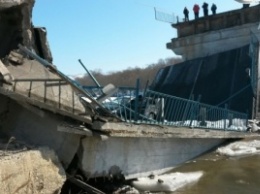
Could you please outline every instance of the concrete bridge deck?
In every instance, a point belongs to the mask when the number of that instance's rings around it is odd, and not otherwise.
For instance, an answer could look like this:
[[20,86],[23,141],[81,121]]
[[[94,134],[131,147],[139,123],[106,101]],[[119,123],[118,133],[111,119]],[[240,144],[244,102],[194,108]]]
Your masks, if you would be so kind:
[[[11,77],[10,84],[4,84],[0,88],[1,93],[11,98],[32,111],[37,112],[42,115],[44,111],[48,111],[74,119],[74,123],[80,122],[84,122],[89,126],[86,130],[79,133],[74,127],[69,127],[60,126],[59,130],[84,135],[94,134],[98,131],[108,136],[121,137],[140,137],[163,138],[226,138],[243,138],[259,136],[259,134],[255,133],[242,132],[234,131],[214,130],[199,128],[182,128],[165,126],[127,123],[121,121],[112,115],[107,116],[100,114],[94,107],[92,102],[96,100],[90,98],[90,103],[84,102],[84,104],[80,101],[79,94],[85,95],[87,94],[78,90],[71,86],[70,82],[52,69],[46,67],[35,60],[29,60],[23,57],[23,63],[19,65],[13,64],[10,60],[7,66],[2,63],[0,63],[3,75]],[[101,117],[103,119],[107,119],[108,122],[100,122]],[[94,102],[100,107],[103,106],[97,102]],[[95,131],[92,133],[86,133],[86,131]],[[72,128],[69,131],[68,128]]]
[[[55,151],[64,169],[73,176],[80,171],[86,179],[100,177],[114,177],[122,174],[126,179],[130,179],[153,174],[163,173],[220,145],[229,139],[260,137],[258,133],[251,133],[228,131],[220,131],[196,128],[183,128],[155,125],[127,123],[122,121],[104,109],[100,103],[93,99],[84,91],[75,85],[51,64],[45,65],[23,51],[18,45],[25,45],[30,51],[34,51],[43,58],[51,63],[52,59],[51,53],[48,47],[45,30],[34,29],[31,20],[33,0],[25,0],[20,2],[12,1],[10,8],[1,6],[1,29],[0,38],[3,43],[0,47],[0,124],[0,137],[8,138],[13,137],[18,140],[37,147],[43,146],[48,147]],[[87,97],[83,102],[81,96]],[[10,26],[10,20],[15,22]]]
[[200,128],[189,128],[181,127],[183,128],[175,127],[160,126],[152,125],[133,125],[125,123],[110,123],[94,122],[93,129],[108,133],[109,133],[109,136],[133,137],[139,137],[162,138],[224,138],[228,139],[239,138],[260,137],[260,133],[240,132],[235,131],[213,130],[206,129]]
[[90,137],[97,136],[102,138],[117,137],[123,137],[128,138],[126,137],[141,138],[204,138],[227,139],[253,138],[260,137],[260,133],[245,132],[222,130],[214,130],[202,128],[175,127],[161,126],[158,125],[132,124],[121,122],[113,123],[115,122],[109,122],[105,123],[100,121],[93,122],[92,130],[87,129],[87,128],[78,126],[71,124],[62,124],[58,126],[58,131],[68,133],[81,135]]

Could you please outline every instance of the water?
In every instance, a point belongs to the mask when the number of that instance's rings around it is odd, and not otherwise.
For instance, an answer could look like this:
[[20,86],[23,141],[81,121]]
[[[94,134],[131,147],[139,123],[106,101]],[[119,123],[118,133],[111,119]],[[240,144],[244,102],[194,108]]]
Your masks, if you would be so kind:
[[182,188],[177,191],[171,193],[176,194],[260,194],[260,154],[252,154],[244,156],[240,156],[232,157],[220,155],[213,151],[213,152],[196,159],[185,164],[175,169],[174,168],[174,172],[186,172],[203,171],[204,173],[201,179],[197,182]]

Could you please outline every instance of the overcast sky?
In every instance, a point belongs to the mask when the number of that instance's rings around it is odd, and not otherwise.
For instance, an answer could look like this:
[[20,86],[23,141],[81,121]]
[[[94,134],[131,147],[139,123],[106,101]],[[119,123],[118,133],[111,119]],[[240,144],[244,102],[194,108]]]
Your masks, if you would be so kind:
[[[160,59],[165,59],[176,55],[170,50],[166,49],[166,43],[176,36],[176,30],[168,23],[155,20],[154,7],[158,9],[162,10],[166,13],[178,15],[183,19],[183,9],[186,5],[190,12],[190,18],[194,19],[192,8],[195,3],[202,5],[204,1],[185,0],[78,0],[74,1],[68,0],[36,0],[33,12],[33,24],[38,27],[41,26],[47,28],[47,34],[54,61],[59,70],[68,75],[86,74],[85,70],[77,63],[80,58],[89,71],[96,70],[100,70],[104,73],[123,70],[129,67],[144,67],[150,64],[155,63]],[[243,5],[233,0],[219,0],[214,2],[218,6],[217,13],[241,8]],[[211,6],[214,1],[205,1]]]

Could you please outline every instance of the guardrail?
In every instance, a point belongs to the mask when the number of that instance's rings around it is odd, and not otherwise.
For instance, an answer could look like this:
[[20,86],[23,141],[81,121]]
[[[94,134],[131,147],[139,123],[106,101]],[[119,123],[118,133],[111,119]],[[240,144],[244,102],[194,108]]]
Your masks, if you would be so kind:
[[248,116],[246,113],[242,113],[230,110],[226,108],[222,108],[194,101],[164,94],[149,90],[147,90],[144,94],[140,95],[136,98],[134,95],[130,96],[121,96],[120,98],[116,98],[110,102],[105,102],[102,104],[124,121],[129,123],[150,124],[171,126],[180,127],[202,128],[209,129],[223,130],[246,131],[247,129]]
[[159,21],[166,22],[166,23],[175,24],[179,22],[179,17],[173,13],[167,13],[164,11],[157,9],[159,8],[154,8],[155,15],[155,19]]

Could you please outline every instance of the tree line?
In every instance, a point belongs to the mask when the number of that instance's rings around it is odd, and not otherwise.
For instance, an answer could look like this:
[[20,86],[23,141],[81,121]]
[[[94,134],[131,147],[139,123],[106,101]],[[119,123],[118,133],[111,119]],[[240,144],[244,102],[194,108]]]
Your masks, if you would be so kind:
[[[108,74],[104,74],[101,70],[98,70],[90,71],[95,78],[101,86],[104,86],[110,83],[118,87],[122,86],[127,87],[135,87],[137,79],[140,79],[140,88],[145,88],[145,87],[148,82],[149,86],[152,82],[157,73],[160,69],[170,65],[173,65],[182,62],[181,58],[174,57],[176,58],[159,59],[157,63],[155,63],[148,65],[145,68],[135,67],[134,68],[130,67],[124,70],[115,72],[112,72]],[[94,82],[88,74],[87,73],[81,78],[76,78],[76,79],[81,85],[86,86],[95,86]]]

